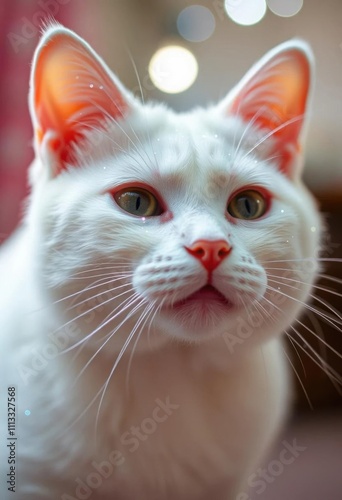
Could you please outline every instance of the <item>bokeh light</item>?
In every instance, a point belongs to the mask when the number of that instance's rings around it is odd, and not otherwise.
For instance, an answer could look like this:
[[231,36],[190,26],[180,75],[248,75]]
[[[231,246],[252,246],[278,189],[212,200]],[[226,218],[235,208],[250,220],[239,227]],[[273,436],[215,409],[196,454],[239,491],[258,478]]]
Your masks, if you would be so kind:
[[177,21],[177,26],[179,34],[188,41],[195,42],[201,42],[207,40],[213,33],[215,29],[215,18],[211,11],[206,7],[199,5],[192,5],[182,10],[178,16]]
[[255,24],[262,20],[267,10],[266,0],[225,0],[225,9],[228,15],[232,20],[238,24],[247,26]]
[[154,85],[159,89],[167,93],[179,93],[184,91],[192,85],[196,79],[198,72],[198,65],[195,56],[188,50],[183,47],[176,45],[170,45],[160,49],[152,56],[149,66],[149,75]]
[[282,17],[290,17],[296,15],[301,9],[303,5],[303,0],[267,0],[267,4],[270,10],[275,14]]

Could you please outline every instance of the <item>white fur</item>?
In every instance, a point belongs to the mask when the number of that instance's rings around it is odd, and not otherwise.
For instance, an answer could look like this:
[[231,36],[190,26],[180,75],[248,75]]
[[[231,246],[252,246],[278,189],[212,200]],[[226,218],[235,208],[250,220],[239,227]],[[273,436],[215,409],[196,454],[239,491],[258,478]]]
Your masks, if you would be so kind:
[[[160,105],[135,105],[130,115],[118,125],[109,121],[105,131],[91,132],[76,152],[78,167],[71,167],[54,177],[46,174],[50,157],[43,142],[37,158],[31,168],[33,187],[27,213],[20,229],[3,246],[0,258],[1,437],[7,436],[4,411],[7,386],[17,386],[17,499],[62,499],[65,492],[75,499],[76,478],[86,481],[97,463],[107,460],[112,450],[121,450],[126,460],[92,492],[90,499],[114,500],[159,500],[232,499],[245,488],[244,482],[271,443],[287,413],[289,396],[287,371],[280,334],[290,325],[307,299],[315,276],[321,222],[314,203],[300,180],[291,180],[277,170],[277,159],[256,151],[246,154],[263,134],[251,128],[246,135],[246,125],[237,117],[223,115],[221,106],[178,115]],[[203,313],[195,305],[193,314],[166,308],[206,284],[206,271],[184,248],[194,241],[229,239],[234,251],[213,273],[213,285],[235,305],[233,310],[210,308]],[[117,206],[108,191],[118,186],[143,182],[156,191],[172,213],[171,220],[133,218]],[[227,201],[236,190],[254,184],[273,192],[273,202],[268,216],[256,221],[233,223],[225,216]],[[121,440],[128,431],[152,415],[158,400],[168,399],[177,407],[132,453]],[[263,312],[262,322],[252,328],[251,316],[258,310]],[[119,355],[120,359],[101,400],[101,388],[106,382]],[[7,454],[2,440],[0,463],[7,473]],[[108,334],[122,322],[121,327],[95,356]],[[134,336],[122,357],[121,349],[137,323]],[[285,286],[288,276],[301,280],[294,288]],[[1,499],[14,498],[2,485]],[[106,320],[117,306],[117,317],[111,321]],[[92,297],[103,292],[102,305]],[[280,284],[273,283],[270,274],[277,275]],[[103,279],[103,286],[93,288],[98,279]],[[46,38],[57,28],[49,28]]]

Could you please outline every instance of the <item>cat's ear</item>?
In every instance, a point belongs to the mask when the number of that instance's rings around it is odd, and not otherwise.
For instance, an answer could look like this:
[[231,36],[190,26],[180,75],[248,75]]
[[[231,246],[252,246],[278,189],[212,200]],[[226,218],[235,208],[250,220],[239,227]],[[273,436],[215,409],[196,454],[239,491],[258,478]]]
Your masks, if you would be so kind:
[[121,119],[129,113],[134,105],[133,98],[110,71],[105,64],[87,43],[71,31],[59,25],[55,25],[47,29],[38,46],[34,57],[31,75],[29,103],[34,128],[36,152],[46,166],[47,163],[50,169],[49,176],[53,177],[63,170],[68,163],[73,163],[73,153],[75,145],[82,141],[85,134],[93,129],[100,129],[109,118],[116,121]]
[[263,133],[258,141],[262,147],[264,138],[266,148],[270,155],[270,144],[272,149],[271,153],[278,157],[279,168],[290,178],[297,178],[301,172],[301,150],[303,139],[303,130],[309,102],[313,67],[313,56],[309,47],[304,41],[294,40],[282,44],[265,55],[245,76],[237,87],[233,90],[222,104],[224,112],[239,116],[248,127],[259,129]]

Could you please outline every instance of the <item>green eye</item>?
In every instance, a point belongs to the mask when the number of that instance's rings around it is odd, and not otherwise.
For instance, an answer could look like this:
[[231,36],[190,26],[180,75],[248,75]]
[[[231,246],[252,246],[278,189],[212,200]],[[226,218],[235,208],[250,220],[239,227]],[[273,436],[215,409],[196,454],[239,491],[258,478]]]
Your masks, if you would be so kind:
[[246,190],[235,195],[230,201],[227,209],[230,215],[235,218],[239,219],[248,220],[252,220],[257,219],[264,215],[267,209],[267,203],[265,198],[260,192],[253,190]]
[[140,188],[127,188],[118,192],[113,196],[116,202],[122,209],[131,214],[140,217],[148,217],[162,214],[162,210],[159,203],[154,195],[148,191],[144,189]]

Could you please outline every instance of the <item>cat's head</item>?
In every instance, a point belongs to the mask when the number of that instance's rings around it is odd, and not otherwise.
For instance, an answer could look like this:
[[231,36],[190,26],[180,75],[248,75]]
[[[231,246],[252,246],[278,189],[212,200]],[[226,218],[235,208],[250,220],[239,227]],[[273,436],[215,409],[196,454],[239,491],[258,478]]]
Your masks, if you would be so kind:
[[75,340],[89,335],[89,342],[111,338],[107,345],[119,346],[114,340],[139,339],[138,344],[174,337],[188,341],[198,341],[220,335],[239,335],[248,324],[252,328],[251,341],[258,341],[286,328],[307,298],[315,273],[320,223],[315,204],[301,183],[302,143],[311,86],[312,56],[307,44],[300,41],[290,41],[269,52],[218,105],[177,115],[162,105],[140,103],[123,86],[86,42],[62,26],[52,26],[45,33],[34,56],[30,94],[30,106],[35,134],[36,160],[31,170],[32,195],[28,218],[36,248],[40,285],[46,295],[56,301],[65,318],[65,325],[74,324]]

